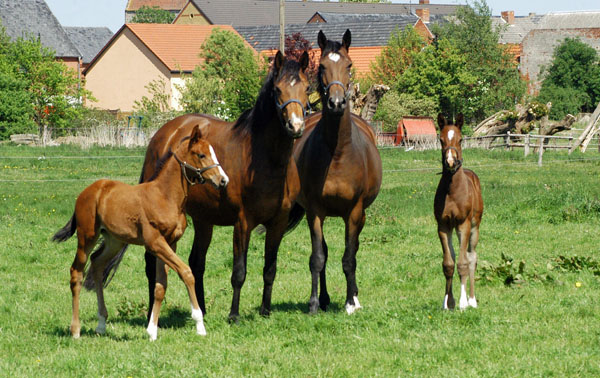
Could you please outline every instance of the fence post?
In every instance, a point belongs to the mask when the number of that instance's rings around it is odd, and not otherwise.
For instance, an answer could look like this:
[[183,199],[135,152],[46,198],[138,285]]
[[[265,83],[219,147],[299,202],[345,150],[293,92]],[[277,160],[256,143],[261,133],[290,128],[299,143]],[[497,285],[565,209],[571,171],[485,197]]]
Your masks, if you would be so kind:
[[530,151],[530,136],[528,133],[525,138],[524,147],[524,155],[525,157],[529,155]]
[[538,166],[541,167],[542,165],[542,159],[544,147],[543,145],[545,137],[541,135],[539,145]]
[[569,145],[568,154],[569,156],[572,152],[572,148],[573,138],[571,135],[569,138]]
[[508,131],[505,138],[506,148],[506,150],[509,150],[510,148],[510,131]]

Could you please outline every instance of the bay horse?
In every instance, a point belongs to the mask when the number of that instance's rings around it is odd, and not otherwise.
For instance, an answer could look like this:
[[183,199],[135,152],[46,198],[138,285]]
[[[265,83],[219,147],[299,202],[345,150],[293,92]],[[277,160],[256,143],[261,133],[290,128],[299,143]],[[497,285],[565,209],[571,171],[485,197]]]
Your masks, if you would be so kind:
[[[168,122],[158,130],[149,143],[142,173],[142,182],[154,173],[155,161],[197,122],[204,122],[208,124],[204,135],[213,147],[230,179],[227,188],[216,189],[205,186],[196,186],[190,190],[186,210],[192,219],[195,232],[189,263],[195,277],[195,287],[201,309],[206,313],[203,279],[206,255],[210,244],[214,225],[233,226],[233,270],[231,278],[233,296],[229,319],[234,322],[238,320],[240,294],[246,275],[246,260],[251,232],[257,225],[264,224],[266,233],[263,276],[264,288],[260,314],[269,316],[271,304],[271,294],[276,271],[277,252],[287,224],[288,214],[300,189],[300,184],[292,154],[293,141],[303,133],[305,112],[308,102],[307,89],[309,84],[305,72],[309,62],[308,54],[304,52],[299,61],[288,60],[278,51],[253,108],[244,112],[235,123],[226,122],[207,115],[191,114],[178,117]],[[154,255],[146,253],[146,274],[148,279],[150,303],[153,302],[155,280]]]
[[[456,230],[460,246],[457,268],[461,283],[461,291],[458,308],[477,307],[477,302],[474,291],[474,278],[477,262],[476,248],[479,238],[479,229],[483,212],[483,203],[479,178],[472,170],[462,168],[463,159],[461,146],[463,118],[462,114],[458,114],[455,124],[449,124],[445,117],[440,114],[438,120],[442,150],[442,158],[443,172],[434,198],[434,214],[437,222],[438,233],[443,251],[443,271],[446,279],[445,294],[443,305],[443,309],[454,309],[455,303],[452,292],[452,283],[455,266],[455,254],[452,243],[452,231]],[[466,289],[467,277],[469,278],[469,295],[467,299]]]
[[[345,307],[348,315],[360,308],[356,278],[356,256],[359,246],[359,235],[365,223],[365,209],[372,204],[378,194],[382,179],[382,169],[380,156],[376,146],[375,135],[367,121],[351,113],[349,99],[350,73],[352,62],[348,54],[351,41],[351,32],[346,30],[341,43],[329,40],[321,30],[318,35],[318,42],[321,52],[318,74],[318,85],[324,111],[312,115],[307,119],[305,133],[294,145],[294,155],[301,183],[301,189],[297,205],[291,214],[288,229],[294,228],[306,212],[312,243],[312,253],[310,259],[312,286],[309,308],[311,314],[317,313],[319,307],[325,311],[330,302],[326,284],[326,266],[328,250],[323,234],[323,223],[327,216],[342,217],[345,223],[345,251],[341,262],[347,283]],[[319,278],[321,286],[320,295],[317,299]]]
[[176,142],[175,151],[169,150],[161,160],[162,169],[157,170],[155,179],[133,186],[113,180],[99,180],[84,189],[77,198],[73,215],[66,225],[54,235],[53,240],[60,242],[67,241],[76,231],[78,241],[75,259],[70,269],[73,313],[70,329],[73,338],[80,337],[79,299],[85,267],[89,255],[102,234],[103,240],[101,246],[91,255],[91,266],[87,273],[92,282],[86,282],[86,288],[96,287],[98,307],[98,326],[95,332],[105,334],[107,310],[104,302],[102,276],[106,263],[128,244],[142,245],[161,261],[157,266],[157,293],[147,331],[153,341],[157,336],[157,326],[161,304],[167,287],[167,271],[169,267],[175,270],[186,285],[198,334],[206,335],[203,318],[194,289],[194,278],[190,268],[175,253],[177,242],[184,232],[187,225],[184,209],[190,188],[197,183],[208,181],[218,188],[226,188],[229,179],[219,165],[211,146],[202,136],[201,128],[197,123],[192,129],[191,135]]

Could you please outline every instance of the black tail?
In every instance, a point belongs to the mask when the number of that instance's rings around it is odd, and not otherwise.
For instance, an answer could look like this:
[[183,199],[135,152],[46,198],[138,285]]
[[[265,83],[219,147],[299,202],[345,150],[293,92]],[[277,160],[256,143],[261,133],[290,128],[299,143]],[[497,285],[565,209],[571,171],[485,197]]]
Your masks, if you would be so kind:
[[58,242],[63,242],[67,240],[72,236],[75,234],[77,225],[76,220],[75,213],[73,213],[73,215],[66,225],[55,233],[52,239],[53,241]]
[[292,208],[289,215],[287,228],[286,229],[286,234],[294,230],[298,225],[304,216],[305,214],[305,210],[300,204],[296,202]]

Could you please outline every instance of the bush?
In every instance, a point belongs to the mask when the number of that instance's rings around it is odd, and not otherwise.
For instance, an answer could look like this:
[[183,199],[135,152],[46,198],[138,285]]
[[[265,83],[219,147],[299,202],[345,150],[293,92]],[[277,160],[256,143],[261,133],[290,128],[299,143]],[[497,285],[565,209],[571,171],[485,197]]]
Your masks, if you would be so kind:
[[546,85],[540,93],[537,100],[544,103],[552,102],[552,106],[550,111],[549,118],[556,120],[563,119],[568,114],[576,115],[580,112],[585,103],[589,100],[589,96],[579,90],[572,88],[561,87],[554,85]]
[[398,123],[404,116],[428,116],[435,119],[438,111],[436,102],[430,98],[418,98],[413,95],[404,93],[399,95],[396,91],[390,91],[384,95],[379,104],[375,114],[374,119],[383,122],[383,131],[388,132],[392,132],[396,131]]

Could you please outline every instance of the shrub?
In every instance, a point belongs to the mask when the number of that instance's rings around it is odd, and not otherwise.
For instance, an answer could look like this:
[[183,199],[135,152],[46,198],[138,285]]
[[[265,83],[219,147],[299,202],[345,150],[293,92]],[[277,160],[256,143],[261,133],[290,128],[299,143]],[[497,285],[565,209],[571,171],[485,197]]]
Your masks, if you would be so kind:
[[391,132],[396,131],[398,122],[405,116],[411,115],[414,116],[428,116],[435,119],[437,112],[437,104],[432,98],[418,98],[413,95],[404,93],[399,95],[396,91],[390,91],[384,95],[379,104],[374,119],[379,120],[383,122],[383,131]]

